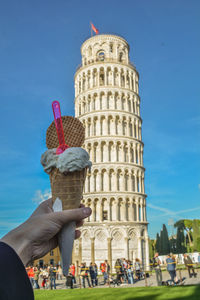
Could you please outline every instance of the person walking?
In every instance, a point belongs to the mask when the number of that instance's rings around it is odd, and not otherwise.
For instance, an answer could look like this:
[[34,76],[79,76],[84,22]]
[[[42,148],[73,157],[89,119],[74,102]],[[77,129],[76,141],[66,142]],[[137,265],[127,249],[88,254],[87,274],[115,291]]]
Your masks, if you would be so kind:
[[134,284],[133,271],[132,266],[129,260],[127,268],[128,281],[128,284]]
[[122,261],[123,271],[123,276],[124,282],[125,284],[128,280],[128,276],[127,272],[128,264],[125,258],[124,257]]
[[[197,275],[194,270],[194,264],[189,256],[190,255],[184,254],[184,263],[187,269],[188,269],[188,272],[190,279],[192,276],[193,275],[195,278]],[[192,271],[193,274],[192,275],[191,272]]]
[[115,268],[117,276],[116,281],[117,279],[117,283],[122,283],[123,282],[122,277],[122,266],[120,260],[121,259],[117,259],[115,263]]
[[50,285],[50,289],[54,289],[52,288],[56,289],[56,270],[53,266],[52,264],[49,269],[49,273]]
[[176,262],[170,254],[168,254],[167,257],[166,261],[167,267],[167,271],[168,271],[171,278],[172,283],[175,284],[177,283],[176,278]]
[[32,285],[33,288],[35,283],[34,278],[34,269],[32,265],[28,270],[28,276]]
[[40,289],[39,283],[38,283],[40,272],[39,268],[35,267],[34,270],[34,277],[35,287],[36,289]]
[[104,279],[104,285],[107,283],[108,284],[109,275],[110,271],[110,266],[107,260],[106,259],[102,265],[101,263],[101,269]]
[[135,270],[137,279],[140,280],[141,276],[141,266],[140,261],[137,257],[135,260]]
[[155,253],[153,260],[153,267],[155,271],[156,277],[157,286],[161,286],[162,284],[162,272],[160,264],[161,266],[161,262],[159,258],[159,253]]
[[43,268],[40,269],[42,280],[43,278],[42,283],[41,285],[43,289],[47,288],[48,274],[49,276],[47,269],[48,268],[41,269]]
[[98,268],[96,263],[92,264],[94,265],[95,275],[95,285],[98,286]]
[[91,281],[92,286],[95,287],[95,278],[96,280],[95,267],[94,265],[91,261],[89,268],[89,270]]
[[76,284],[76,279],[75,274],[76,268],[74,263],[73,262],[70,266],[70,271],[69,271],[72,277],[73,285]]
[[84,288],[86,288],[85,284],[85,280],[87,280],[88,286],[90,289],[91,287],[91,286],[88,275],[89,271],[89,269],[90,268],[86,267],[86,263],[82,263],[80,269],[80,273],[82,280],[82,284]]

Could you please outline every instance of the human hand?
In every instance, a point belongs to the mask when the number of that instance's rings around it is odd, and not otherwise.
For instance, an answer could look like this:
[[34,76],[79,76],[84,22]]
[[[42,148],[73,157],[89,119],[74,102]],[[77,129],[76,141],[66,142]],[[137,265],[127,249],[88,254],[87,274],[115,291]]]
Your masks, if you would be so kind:
[[[26,221],[16,228],[11,231],[2,238],[1,241],[6,243],[14,249],[21,259],[25,266],[29,263],[34,260],[42,257],[58,245],[58,234],[62,227],[67,223],[72,221],[76,221],[77,227],[83,226],[83,219],[88,217],[91,213],[91,209],[82,205],[80,208],[58,212],[54,212],[52,206],[53,206],[52,199],[48,199],[40,204],[38,208],[34,212]],[[75,233],[75,238],[80,237],[81,233],[78,229]]]

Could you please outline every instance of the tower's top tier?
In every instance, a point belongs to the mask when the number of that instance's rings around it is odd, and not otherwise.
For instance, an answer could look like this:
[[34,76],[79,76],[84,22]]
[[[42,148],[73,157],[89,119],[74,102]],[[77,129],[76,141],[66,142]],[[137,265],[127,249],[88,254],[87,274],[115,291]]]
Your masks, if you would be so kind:
[[93,63],[105,61],[106,62],[116,62],[129,64],[129,46],[126,40],[120,36],[108,34],[98,34],[88,39],[83,43],[81,48],[82,62],[82,66],[86,66]]

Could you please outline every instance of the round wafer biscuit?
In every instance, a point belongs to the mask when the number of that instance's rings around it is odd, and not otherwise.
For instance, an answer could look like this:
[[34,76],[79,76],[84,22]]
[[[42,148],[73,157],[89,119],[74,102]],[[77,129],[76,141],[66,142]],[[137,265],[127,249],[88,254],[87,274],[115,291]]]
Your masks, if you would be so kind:
[[[62,116],[63,130],[64,131],[65,143],[70,147],[81,147],[84,142],[85,136],[85,129],[81,121],[74,117],[70,116]],[[55,123],[54,120],[48,128],[46,134],[46,144],[48,149],[57,148],[59,145]]]

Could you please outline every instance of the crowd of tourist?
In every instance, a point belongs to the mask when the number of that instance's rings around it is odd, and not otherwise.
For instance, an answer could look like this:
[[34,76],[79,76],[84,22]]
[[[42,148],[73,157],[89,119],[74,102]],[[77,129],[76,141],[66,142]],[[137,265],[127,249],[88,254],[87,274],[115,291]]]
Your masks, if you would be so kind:
[[[100,284],[108,285],[112,284],[116,284],[118,285],[123,283],[132,284],[136,281],[141,279],[143,275],[140,260],[136,259],[134,264],[124,258],[125,259],[117,259],[114,267],[116,272],[116,278],[112,277],[110,265],[107,260],[101,263],[98,268],[96,263],[91,262],[89,266],[85,265],[87,264],[82,262],[78,269],[78,275],[76,268],[74,264],[70,264],[69,274],[66,279],[66,285],[72,289],[77,280],[75,274],[79,276],[81,282],[80,283],[83,288],[87,286],[91,288],[99,285]],[[56,267],[51,265],[49,266],[39,267],[35,267],[31,266],[26,268],[28,276],[30,280],[32,285],[34,289],[45,288],[56,289],[56,280],[62,280],[63,276],[62,269],[60,265]],[[99,276],[102,275],[101,277],[101,282],[99,282]],[[39,278],[40,280],[40,286],[39,283]]]
[[[56,268],[52,265],[41,268],[32,266],[27,268],[27,274],[34,289],[45,288],[56,289],[56,280],[66,279],[66,286],[70,288],[74,287],[78,279],[78,284],[84,288],[88,287],[91,288],[100,285],[107,285],[133,284],[137,281],[149,276],[149,274],[144,272],[140,261],[137,257],[134,263],[124,258],[122,259],[117,259],[114,266],[115,271],[115,275],[112,274],[110,266],[107,260],[101,263],[98,267],[96,263],[91,263],[87,267],[86,263],[81,263],[77,271],[74,264],[70,265],[69,273],[67,277],[63,277],[62,267],[59,264]],[[181,280],[177,278],[176,269],[177,263],[175,255],[169,254],[165,261],[165,265],[170,276],[170,278],[167,282],[174,285],[178,284]],[[153,259],[150,263],[151,269],[155,271],[157,285],[160,286],[164,284],[162,274],[161,262],[158,253],[156,253]],[[188,274],[190,278],[197,275],[194,269],[194,264],[188,254],[184,254],[184,263],[188,271]],[[38,283],[40,278],[40,284]]]

